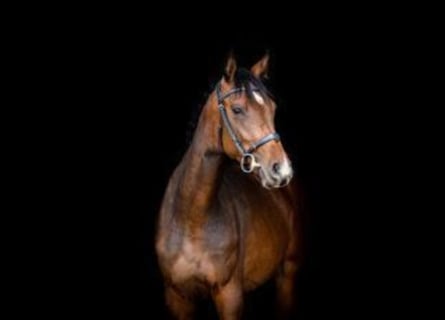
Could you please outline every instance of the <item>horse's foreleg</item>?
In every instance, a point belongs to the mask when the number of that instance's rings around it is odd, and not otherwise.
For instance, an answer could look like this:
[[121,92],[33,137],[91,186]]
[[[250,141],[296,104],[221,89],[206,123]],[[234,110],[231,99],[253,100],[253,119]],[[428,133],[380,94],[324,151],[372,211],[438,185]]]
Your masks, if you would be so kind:
[[219,316],[220,320],[236,320],[241,319],[242,308],[243,302],[243,294],[241,285],[238,282],[231,280],[226,285],[215,288],[213,294],[213,299],[215,303]]
[[177,292],[171,287],[167,287],[165,292],[166,302],[169,309],[171,313],[174,318],[180,320],[189,320],[193,319],[194,311],[194,306],[193,302],[188,300]]
[[295,294],[294,292],[295,280],[297,269],[297,263],[292,260],[285,260],[280,271],[279,272],[276,279],[277,297],[277,319],[287,319],[290,317],[294,307]]

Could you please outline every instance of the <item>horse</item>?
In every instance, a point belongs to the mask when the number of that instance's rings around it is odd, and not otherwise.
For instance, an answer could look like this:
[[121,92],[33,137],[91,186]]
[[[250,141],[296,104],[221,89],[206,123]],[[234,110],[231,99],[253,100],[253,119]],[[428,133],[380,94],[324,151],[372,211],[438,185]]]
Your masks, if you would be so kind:
[[275,277],[278,319],[289,317],[294,304],[295,279],[300,262],[300,238],[298,212],[298,200],[292,165],[275,128],[274,119],[277,106],[265,84],[269,66],[269,56],[267,53],[249,69],[239,68],[233,54],[227,58],[223,74],[202,108],[192,141],[179,164],[170,177],[159,211],[155,244],[158,262],[164,283],[166,305],[175,319],[194,319],[197,298],[204,296],[213,300],[219,318],[225,320],[241,318],[245,294]]

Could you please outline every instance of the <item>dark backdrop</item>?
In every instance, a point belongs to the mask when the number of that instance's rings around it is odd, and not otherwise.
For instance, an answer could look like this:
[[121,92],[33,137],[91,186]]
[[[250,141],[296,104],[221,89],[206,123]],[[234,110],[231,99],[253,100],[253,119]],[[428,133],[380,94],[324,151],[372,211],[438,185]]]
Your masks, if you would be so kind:
[[[57,243],[57,263],[50,271],[56,278],[54,306],[62,306],[60,314],[87,313],[103,317],[117,315],[127,319],[157,319],[155,313],[164,311],[162,285],[153,248],[155,222],[162,196],[170,174],[186,149],[194,114],[221,75],[227,53],[233,49],[241,66],[249,67],[269,49],[271,56],[271,77],[268,85],[277,98],[278,106],[276,126],[294,162],[296,173],[306,196],[304,227],[306,257],[299,277],[298,300],[300,319],[317,319],[322,317],[363,318],[395,302],[389,297],[392,286],[380,282],[389,264],[380,258],[381,219],[376,223],[375,214],[383,209],[373,200],[386,197],[384,191],[374,188],[382,174],[381,160],[391,144],[380,143],[394,112],[391,99],[386,96],[396,77],[400,77],[399,52],[393,50],[398,41],[391,30],[381,30],[352,18],[345,23],[332,17],[314,15],[311,19],[279,24],[264,22],[260,24],[212,23],[203,20],[195,27],[183,23],[160,30],[155,22],[148,23],[143,19],[100,19],[81,27],[75,23],[47,39],[52,44],[57,43],[47,58],[55,65],[54,88],[60,98],[54,102],[60,106],[57,129],[48,133],[58,146],[57,162],[61,167],[59,179],[69,186],[56,191],[62,200],[59,209],[64,213],[56,230],[67,242]],[[250,319],[268,316],[271,292],[267,285],[249,297],[251,303],[246,306]]]

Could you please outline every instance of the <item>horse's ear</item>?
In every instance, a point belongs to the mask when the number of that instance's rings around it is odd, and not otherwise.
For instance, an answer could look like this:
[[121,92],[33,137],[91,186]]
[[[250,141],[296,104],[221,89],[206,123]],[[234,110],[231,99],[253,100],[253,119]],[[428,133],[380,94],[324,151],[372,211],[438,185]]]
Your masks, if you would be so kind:
[[231,83],[233,82],[235,75],[235,74],[237,67],[236,61],[232,52],[231,52],[227,60],[224,73],[224,78],[226,82]]
[[252,65],[251,71],[254,76],[258,78],[268,78],[269,56],[270,58],[269,53],[266,53],[253,67]]

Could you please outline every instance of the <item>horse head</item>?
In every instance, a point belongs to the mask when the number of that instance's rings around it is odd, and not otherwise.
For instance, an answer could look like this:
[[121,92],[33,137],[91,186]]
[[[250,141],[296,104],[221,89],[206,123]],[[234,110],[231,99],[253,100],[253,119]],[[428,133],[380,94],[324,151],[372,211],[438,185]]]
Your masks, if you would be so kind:
[[263,186],[268,189],[282,187],[288,184],[292,178],[293,174],[291,163],[275,130],[274,118],[277,106],[275,102],[264,85],[263,80],[267,75],[269,62],[269,55],[267,54],[248,70],[242,68],[238,69],[235,58],[231,54],[226,63],[224,75],[216,87],[216,99],[221,121],[221,144],[223,152],[230,158],[239,162],[242,170],[246,173],[253,173],[260,181]]

